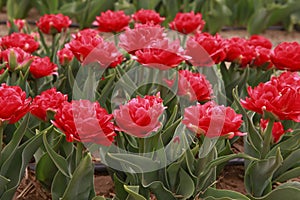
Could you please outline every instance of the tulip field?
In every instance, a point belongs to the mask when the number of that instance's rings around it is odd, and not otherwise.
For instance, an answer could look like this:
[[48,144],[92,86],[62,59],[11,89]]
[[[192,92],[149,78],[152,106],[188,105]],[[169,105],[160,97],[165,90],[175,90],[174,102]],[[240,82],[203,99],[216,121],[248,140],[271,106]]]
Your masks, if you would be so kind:
[[[242,36],[223,37],[218,30],[224,25],[206,12],[204,2],[199,13],[196,1],[182,1],[183,5],[194,6],[195,10],[179,9],[175,13],[163,7],[168,0],[151,8],[142,8],[131,10],[129,5],[140,5],[137,1],[115,4],[115,9],[103,9],[93,16],[93,9],[80,16],[72,16],[71,11],[59,12],[67,8],[57,2],[52,4],[34,1],[39,14],[33,23],[25,17],[27,13],[9,0],[6,4],[7,13],[6,32],[0,38],[0,200],[31,199],[75,200],[178,200],[201,200],[237,199],[242,200],[263,200],[300,199],[300,44],[296,41],[281,41],[275,44],[269,38],[257,33],[264,30],[256,27],[259,22],[251,17],[247,23],[250,34]],[[242,180],[237,184],[243,190],[235,190],[224,186],[223,180],[228,172],[236,172],[241,169],[237,176]],[[266,19],[265,30],[274,22],[287,26],[288,15],[282,15],[283,22],[275,20],[276,9],[267,7],[271,17]],[[110,190],[99,193],[98,186],[109,180]],[[294,13],[295,2],[291,1],[281,8]],[[297,18],[293,15],[290,25],[297,26]],[[223,14],[230,13],[223,5],[216,4],[222,7]],[[108,3],[104,1],[100,5],[109,7]],[[74,2],[73,9],[81,7]],[[31,191],[38,193],[35,199]],[[105,176],[97,175],[100,170]]]

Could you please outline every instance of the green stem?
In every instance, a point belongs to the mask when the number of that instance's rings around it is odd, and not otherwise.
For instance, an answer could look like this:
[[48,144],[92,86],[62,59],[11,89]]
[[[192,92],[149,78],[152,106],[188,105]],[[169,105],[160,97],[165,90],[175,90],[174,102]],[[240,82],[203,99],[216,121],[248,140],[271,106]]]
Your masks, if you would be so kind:
[[3,130],[4,128],[2,124],[1,126],[1,123],[4,123],[0,121],[0,156],[1,154],[3,143]]
[[270,145],[272,138],[272,131],[275,120],[274,119],[270,119],[268,123],[267,127],[264,133],[264,138],[262,150],[261,158],[265,158],[268,153],[270,150]]
[[82,158],[82,154],[84,147],[83,149],[83,144],[80,142],[75,143],[77,144],[76,147],[76,166],[78,166]]

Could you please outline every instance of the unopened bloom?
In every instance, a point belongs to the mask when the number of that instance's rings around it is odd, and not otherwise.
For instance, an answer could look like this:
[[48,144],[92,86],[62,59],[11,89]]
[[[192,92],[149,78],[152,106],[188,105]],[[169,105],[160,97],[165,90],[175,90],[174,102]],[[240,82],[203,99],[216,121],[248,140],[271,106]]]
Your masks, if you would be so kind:
[[68,48],[64,48],[60,50],[57,53],[57,55],[59,59],[60,64],[63,66],[65,66],[73,60],[74,56],[74,55],[71,50],[67,49]]
[[[283,126],[281,122],[274,122],[274,124],[272,128],[272,134],[274,143],[276,143],[280,140],[281,136],[285,134],[287,132],[289,132],[293,130],[289,129],[286,131],[285,131]],[[267,128],[269,121],[270,120],[262,119],[260,120],[260,124],[262,131],[266,131],[264,130]]]

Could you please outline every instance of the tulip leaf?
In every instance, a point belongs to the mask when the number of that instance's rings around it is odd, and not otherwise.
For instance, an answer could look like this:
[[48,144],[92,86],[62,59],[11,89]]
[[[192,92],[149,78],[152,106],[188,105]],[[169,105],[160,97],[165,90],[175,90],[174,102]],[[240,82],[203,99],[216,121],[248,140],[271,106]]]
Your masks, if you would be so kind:
[[222,199],[222,200],[226,198],[226,199],[231,200],[235,199],[240,200],[249,200],[251,199],[246,196],[237,192],[229,190],[223,190],[217,189],[210,187],[204,192],[204,194],[200,196],[205,200],[212,199],[210,200]]
[[246,130],[248,130],[248,134],[245,139],[249,139],[249,143],[251,146],[251,147],[255,149],[255,152],[261,152],[262,148],[262,138],[258,131],[256,130],[254,125],[251,119],[248,115],[246,111],[240,103],[239,97],[237,91],[236,87],[232,92],[233,93],[233,97],[235,102],[243,116],[246,126]]
[[90,154],[86,154],[81,161],[78,166],[75,170],[73,174],[61,200],[80,199],[90,199],[91,195],[95,196],[93,184],[94,168],[92,163],[92,159]]
[[43,139],[44,145],[47,151],[47,152],[51,158],[53,162],[56,166],[65,176],[70,177],[71,177],[70,170],[68,166],[68,163],[66,159],[54,151],[50,145],[49,144],[47,140],[47,134],[45,133],[43,137]]
[[70,180],[70,178],[69,178],[63,174],[62,173],[61,171],[57,171],[56,175],[55,175],[52,183],[51,190],[52,200],[60,200],[64,193],[67,187]]
[[7,172],[8,168],[4,168],[4,163],[11,159],[14,155],[17,150],[18,146],[27,130],[28,125],[30,116],[31,115],[27,114],[21,123],[18,127],[16,131],[15,131],[11,140],[4,148],[1,153],[0,162],[0,166],[1,170],[0,172],[1,174],[5,174]]
[[7,191],[7,186],[6,185],[11,181],[5,177],[1,175],[0,176],[0,194],[3,194],[6,189]]
[[285,172],[284,172],[277,177],[274,181],[277,182],[284,182],[289,180],[293,178],[296,178],[300,176],[300,167],[295,167],[297,168],[294,168]]
[[102,196],[96,196],[91,200],[106,200],[106,198]]
[[279,168],[283,161],[283,159],[280,152],[279,148],[276,155],[263,160],[256,161],[252,161],[248,166],[245,173],[245,177],[244,179],[246,190],[247,192],[256,197],[262,196],[266,192],[270,189],[272,182],[271,182],[274,172]]
[[180,180],[177,188],[176,195],[177,197],[177,195],[181,197],[181,199],[186,199],[190,198],[193,194],[195,190],[195,186],[193,181],[189,174],[184,170],[182,168],[179,172],[179,178]]
[[300,195],[300,189],[298,188],[287,186],[285,187],[279,187],[272,191],[266,195],[262,197],[254,198],[252,196],[252,200],[280,200],[285,199],[294,200],[298,200]]
[[7,187],[4,193],[2,193],[2,197],[0,194],[0,200],[3,200],[12,199],[21,181],[25,171],[25,169],[30,161],[33,157],[34,154],[37,150],[42,144],[42,135],[44,134],[37,134],[18,147],[13,156],[9,157],[7,161],[5,163],[3,167],[9,169],[4,175],[1,171],[0,175],[5,177],[11,181],[5,185],[7,186]]
[[148,186],[155,195],[157,199],[175,200],[177,199],[171,191],[167,189],[161,181],[155,181],[153,182]]
[[53,179],[56,174],[58,169],[51,159],[49,155],[50,154],[45,153],[40,159],[36,166],[36,177],[39,182],[43,184],[46,188],[50,188],[53,181]]
[[139,194],[139,186],[131,186],[125,185],[123,186],[126,192],[128,192],[129,196],[128,198],[134,200],[146,200],[146,198]]

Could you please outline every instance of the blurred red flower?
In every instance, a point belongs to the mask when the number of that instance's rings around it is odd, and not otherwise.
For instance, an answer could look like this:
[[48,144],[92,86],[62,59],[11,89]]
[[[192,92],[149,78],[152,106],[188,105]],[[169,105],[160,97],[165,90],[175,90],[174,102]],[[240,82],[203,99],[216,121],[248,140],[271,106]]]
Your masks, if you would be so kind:
[[272,77],[271,80],[265,83],[261,83],[256,87],[253,88],[249,87],[247,89],[249,97],[246,97],[245,100],[241,99],[241,103],[244,108],[254,111],[261,114],[265,114],[265,112],[271,113],[276,119],[285,120],[293,120],[300,123],[300,87],[298,86],[288,84],[282,79],[281,75],[278,77]]
[[60,50],[57,53],[57,55],[59,59],[59,61],[62,66],[66,66],[68,64],[73,60],[74,56],[74,55],[71,50],[67,49],[68,48],[64,48]]
[[43,91],[41,94],[36,96],[33,100],[31,106],[31,114],[32,114],[37,117],[44,121],[48,120],[47,117],[47,112],[53,112],[55,113],[68,98],[67,95],[62,94],[61,92],[57,92],[56,88],[51,88],[51,89]]
[[37,23],[38,28],[44,33],[47,34],[54,34],[59,33],[65,30],[70,26],[72,22],[69,17],[60,13],[58,14],[46,14],[39,19]]
[[119,37],[120,41],[119,44],[120,47],[125,49],[128,53],[133,54],[138,50],[145,48],[151,47],[151,45],[157,41],[162,40],[165,38],[164,28],[160,26],[155,25],[143,24],[135,24],[135,25],[134,29],[127,29],[122,33],[121,33]]
[[257,46],[263,47],[269,49],[273,48],[272,47],[272,44],[270,40],[260,35],[252,35],[248,40],[248,44],[255,47],[259,47]]
[[5,36],[0,39],[0,44],[2,49],[7,49],[13,47],[18,47],[25,51],[29,53],[33,53],[35,51],[39,48],[39,44],[32,35],[24,34],[26,33],[13,33],[10,35]]
[[[24,26],[26,21],[23,19],[14,19],[13,22],[16,27],[17,27],[19,32],[23,29]],[[7,27],[10,28],[12,27],[10,22],[8,20],[7,22]]]
[[186,53],[186,55],[190,56],[189,62],[190,62],[195,66],[212,66],[213,64],[217,64],[221,62],[225,59],[226,55],[223,45],[223,40],[217,33],[214,37],[208,33],[198,33],[194,36],[189,38],[187,42]]
[[98,30],[101,32],[114,32],[114,33],[123,31],[129,24],[130,20],[130,17],[126,15],[125,15],[124,11],[113,11],[109,10],[105,12],[103,12],[100,14],[101,15],[96,17],[96,21],[93,22],[93,26],[94,25],[98,26]]
[[197,134],[197,136],[203,135],[210,138],[219,137],[224,137],[231,138],[235,136],[242,136],[246,134],[241,132],[240,133],[239,129],[243,122],[241,114],[237,114],[231,107],[227,107],[218,105],[214,102],[210,101],[202,105],[200,104],[186,108],[185,107],[184,118],[182,122],[189,129]]
[[186,58],[184,54],[184,51],[180,45],[180,42],[176,40],[177,41],[171,41],[167,39],[162,39],[164,40],[156,40],[149,46],[145,48],[136,51],[134,56],[133,59],[138,60],[136,61],[146,66],[152,68],[156,68],[161,70],[165,70],[178,66],[181,62],[185,60]]
[[[272,134],[274,143],[276,143],[280,140],[281,136],[287,132],[289,132],[293,130],[289,129],[286,131],[285,131],[283,126],[281,122],[274,122],[274,124],[272,130]],[[262,129],[262,131],[265,131],[266,127],[267,128],[269,121],[270,120],[262,119],[260,121],[260,125]]]
[[298,71],[300,70],[300,44],[296,42],[283,42],[281,43],[275,47],[271,56],[271,59],[276,68],[281,70]]
[[16,123],[18,121],[26,114],[30,111],[30,106],[31,98],[26,98],[26,93],[18,86],[8,86],[4,83],[3,83],[0,88],[0,105],[1,103],[0,111],[0,124],[6,121],[10,124]]
[[232,38],[224,40],[223,45],[225,49],[226,55],[225,61],[238,63],[241,67],[245,67],[249,64],[253,64],[252,63],[256,57],[256,53],[254,49],[254,46],[250,45],[246,39],[235,37]]
[[132,15],[133,20],[138,23],[147,24],[147,23],[160,24],[163,20],[164,22],[165,18],[160,16],[159,13],[155,12],[154,10],[150,10],[140,9],[140,10],[136,12],[136,13]]
[[112,121],[113,117],[110,113],[109,115],[106,110],[100,106],[99,102],[91,102],[88,100],[73,100],[71,103],[66,101],[62,105],[58,110],[55,116],[55,120],[52,121],[53,125],[60,129],[66,136],[66,139],[68,142],[79,141],[86,143],[94,143],[107,146],[110,146],[116,135],[114,131],[114,125]]
[[34,78],[40,78],[51,75],[57,75],[57,69],[58,69],[57,65],[51,62],[49,57],[43,57],[45,58],[38,57],[36,56],[30,66],[30,72]]
[[172,29],[184,34],[195,33],[202,30],[205,24],[205,22],[202,18],[202,15],[199,13],[196,14],[192,11],[188,13],[177,13],[173,21],[169,23],[169,27]]
[[144,98],[140,97],[135,98],[131,99],[128,103],[124,105],[120,105],[119,109],[114,110],[113,114],[117,125],[117,129],[131,135],[138,137],[147,137],[153,132],[157,131],[161,126],[159,119],[165,109],[162,102],[163,101],[160,97],[159,93],[155,96],[150,96],[146,95]]
[[269,63],[266,67],[266,69],[271,69],[273,67],[273,63],[271,61],[271,51],[272,53],[271,49],[268,49],[264,47],[258,46],[256,47],[255,48],[256,56],[252,65],[253,66],[261,67],[262,66],[267,63]]

